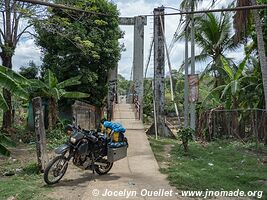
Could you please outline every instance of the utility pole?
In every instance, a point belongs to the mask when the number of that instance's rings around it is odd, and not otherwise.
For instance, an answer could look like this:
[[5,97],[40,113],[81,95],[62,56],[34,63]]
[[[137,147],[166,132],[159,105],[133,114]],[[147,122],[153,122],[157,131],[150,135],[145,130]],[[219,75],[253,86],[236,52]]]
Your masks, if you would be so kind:
[[189,125],[189,88],[188,71],[188,58],[189,48],[188,43],[189,31],[188,27],[189,21],[189,17],[190,16],[186,15],[186,19],[185,42],[185,73],[184,90],[184,127],[188,127]]
[[[191,17],[191,75],[195,75],[195,35],[194,18],[194,14],[192,14]],[[194,102],[190,102],[190,129],[191,127],[194,131],[196,127],[196,103]],[[194,1],[192,1],[191,10],[193,13],[194,9]]]

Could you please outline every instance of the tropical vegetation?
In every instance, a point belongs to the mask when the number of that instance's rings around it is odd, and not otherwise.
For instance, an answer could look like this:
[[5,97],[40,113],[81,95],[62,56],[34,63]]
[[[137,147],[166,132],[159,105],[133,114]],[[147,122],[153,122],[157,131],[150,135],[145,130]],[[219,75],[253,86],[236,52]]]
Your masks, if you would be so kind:
[[[7,157],[0,157],[0,175],[11,176],[0,183],[2,198],[7,199],[16,192],[15,198],[24,199],[47,198],[34,193],[48,192],[49,188],[42,187],[41,176],[35,162],[30,162],[35,158],[36,136],[29,127],[27,122],[31,116],[31,103],[33,98],[41,97],[48,122],[47,135],[48,151],[67,139],[62,130],[65,124],[70,122],[60,117],[61,108],[69,109],[76,99],[88,103],[104,110],[107,105],[108,83],[108,72],[117,66],[123,46],[118,43],[123,34],[119,27],[119,12],[116,5],[110,0],[55,0],[50,2],[66,5],[87,11],[83,12],[53,8],[44,9],[32,4],[13,0],[1,1],[0,44],[0,56],[3,66],[0,66],[0,119],[2,127],[0,131],[0,154]],[[176,35],[175,42],[186,40],[194,42],[200,53],[195,57],[198,64],[205,65],[200,71],[199,94],[197,105],[197,131],[179,124],[176,139],[159,138],[149,137],[152,149],[163,173],[167,174],[170,182],[180,190],[206,190],[207,188],[215,190],[229,190],[238,189],[246,191],[258,190],[266,193],[266,148],[261,140],[267,144],[267,135],[263,136],[266,124],[267,92],[267,9],[238,11],[233,13],[225,12],[187,15],[188,23],[184,23],[182,34]],[[165,91],[165,123],[169,122],[169,117],[177,119],[173,102],[177,104],[183,123],[184,92],[185,78],[183,65],[179,71],[178,66],[164,77]],[[43,63],[39,66],[32,61],[26,66],[18,66],[19,72],[13,70],[12,60],[19,42],[26,36],[34,37],[37,45],[41,48]],[[144,122],[150,126],[154,121],[153,78],[147,76],[144,80]],[[118,74],[118,94],[123,95],[131,94],[133,82]],[[230,2],[229,7],[266,4],[267,0],[239,0]],[[202,1],[182,0],[180,7],[183,11],[192,11],[198,8]],[[24,156],[22,162],[10,156],[20,156],[18,152]],[[218,111],[229,112],[216,118]],[[213,0],[211,6],[212,9],[218,0]],[[244,139],[247,131],[253,134]],[[172,96],[171,84],[174,90],[174,101]],[[222,120],[223,126],[219,126],[218,119]],[[238,58],[233,54],[237,52],[241,53]],[[193,64],[193,59],[189,58],[189,65]],[[233,134],[240,131],[238,138]],[[247,122],[250,126],[241,126]],[[212,128],[218,131],[213,134]],[[185,34],[191,30],[193,34]],[[173,83],[169,82],[171,75]],[[18,184],[22,186],[14,188]]]

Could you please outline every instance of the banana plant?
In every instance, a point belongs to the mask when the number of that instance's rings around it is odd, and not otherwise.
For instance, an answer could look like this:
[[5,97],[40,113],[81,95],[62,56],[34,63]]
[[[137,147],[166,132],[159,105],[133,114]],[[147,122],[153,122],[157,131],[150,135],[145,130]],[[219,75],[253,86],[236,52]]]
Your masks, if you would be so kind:
[[[28,101],[29,97],[29,94],[26,88],[31,85],[31,82],[27,79],[19,74],[10,69],[3,66],[0,66],[0,108],[4,111],[8,110],[9,108],[7,103],[2,92],[4,88],[5,89],[8,90],[11,94],[23,100]],[[10,152],[7,148],[7,146],[15,146],[15,142],[13,142],[10,138],[6,137],[3,133],[0,132],[0,154],[2,155],[9,156]]]
[[[29,94],[26,88],[32,83],[30,81],[19,74],[10,69],[3,66],[0,66],[0,89],[6,89],[7,90],[12,94],[20,98],[20,99],[27,100],[29,99]],[[9,110],[8,105],[1,90],[0,91],[0,109],[2,109],[4,111]]]
[[49,112],[48,117],[49,125],[49,129],[52,129],[56,124],[57,118],[58,120],[57,104],[60,99],[65,98],[72,98],[77,99],[84,98],[88,98],[89,96],[88,94],[74,91],[67,91],[66,88],[71,86],[80,85],[81,83],[80,78],[81,80],[81,76],[77,76],[58,83],[58,79],[52,71],[48,69],[45,73],[43,81],[39,80],[32,80],[33,84],[32,85],[32,89],[40,95],[44,97],[47,97],[49,102]]
[[225,102],[225,107],[228,109],[236,109],[238,106],[238,99],[240,95],[241,92],[243,92],[245,87],[243,83],[248,79],[252,79],[251,78],[250,76],[244,76],[244,70],[248,57],[247,55],[244,59],[238,66],[234,67],[230,67],[229,62],[223,57],[220,58],[223,65],[222,70],[225,72],[226,76],[224,81],[226,84],[221,85],[215,88],[207,95],[206,99],[211,98],[209,97],[219,96],[221,100],[225,100],[222,102]]

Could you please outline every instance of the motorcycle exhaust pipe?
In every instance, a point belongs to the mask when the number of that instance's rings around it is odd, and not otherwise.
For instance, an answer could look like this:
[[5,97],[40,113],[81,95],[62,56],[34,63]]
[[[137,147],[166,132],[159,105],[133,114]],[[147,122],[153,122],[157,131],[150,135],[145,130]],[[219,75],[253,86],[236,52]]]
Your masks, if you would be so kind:
[[96,162],[93,164],[105,167],[108,165],[106,163]]

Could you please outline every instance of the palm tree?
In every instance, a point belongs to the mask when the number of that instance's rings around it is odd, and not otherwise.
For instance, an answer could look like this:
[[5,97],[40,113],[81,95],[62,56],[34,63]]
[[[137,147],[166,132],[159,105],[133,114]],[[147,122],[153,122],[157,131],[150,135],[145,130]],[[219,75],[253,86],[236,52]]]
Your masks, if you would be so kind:
[[58,119],[57,104],[58,101],[62,98],[72,98],[74,99],[85,98],[89,97],[89,95],[85,93],[71,91],[67,91],[66,88],[72,86],[79,85],[82,83],[78,80],[80,80],[81,76],[77,76],[66,80],[59,83],[55,75],[51,70],[47,70],[45,73],[43,81],[39,80],[32,80],[33,82],[33,87],[30,89],[33,89],[33,96],[39,96],[46,97],[48,98],[49,108],[48,117],[49,125],[49,129],[51,129],[55,126]]
[[[257,10],[253,10],[252,12],[255,25],[255,27],[257,38],[257,43],[259,58],[261,69],[263,84],[265,100],[265,109],[267,109],[267,59],[266,55],[264,39],[263,35],[261,19],[259,14]],[[235,16],[235,27],[239,41],[243,38],[244,34],[244,30],[249,21],[249,12],[240,11],[239,10]],[[238,0],[237,2],[237,6],[248,5],[257,5],[257,1],[255,0]]]
[[[214,78],[215,76],[215,81],[214,88],[221,84],[223,84],[221,76],[226,73],[222,70],[223,63],[222,65],[221,59],[222,57],[230,62],[234,64],[231,59],[226,57],[226,53],[235,50],[240,46],[234,42],[234,35],[231,35],[232,27],[231,21],[231,17],[229,13],[223,13],[219,16],[212,13],[209,13],[204,15],[195,17],[195,30],[196,28],[195,38],[197,45],[202,48],[201,53],[195,57],[196,62],[206,62],[211,61],[207,65],[205,69],[202,74],[202,77],[208,73],[212,71]],[[176,39],[181,39],[185,37],[184,33]],[[191,62],[191,58],[189,58],[189,62]]]

